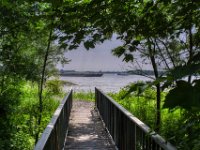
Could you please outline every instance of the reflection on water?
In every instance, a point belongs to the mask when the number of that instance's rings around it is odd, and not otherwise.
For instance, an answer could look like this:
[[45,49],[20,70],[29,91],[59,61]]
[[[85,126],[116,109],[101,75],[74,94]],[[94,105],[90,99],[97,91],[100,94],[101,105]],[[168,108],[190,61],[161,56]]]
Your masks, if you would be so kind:
[[68,90],[72,89],[76,92],[84,91],[85,92],[90,91],[94,92],[94,88],[96,87],[100,89],[105,92],[117,92],[122,88],[132,82],[141,81],[150,81],[151,79],[149,78],[137,75],[119,76],[121,75],[111,74],[105,74],[101,77],[61,77],[61,80],[65,80],[77,84],[75,85],[69,86],[65,86],[65,91],[70,91]]

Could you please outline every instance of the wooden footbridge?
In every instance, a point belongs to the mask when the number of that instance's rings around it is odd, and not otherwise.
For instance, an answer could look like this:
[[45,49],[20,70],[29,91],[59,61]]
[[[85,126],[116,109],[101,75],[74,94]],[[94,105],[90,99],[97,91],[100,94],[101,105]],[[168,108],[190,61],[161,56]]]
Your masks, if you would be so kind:
[[116,150],[171,150],[176,150],[176,148],[166,141],[160,136],[154,132],[151,132],[150,128],[138,119],[131,114],[121,106],[112,99],[106,95],[101,91],[99,89],[95,89],[95,103],[90,102],[76,101],[72,101],[72,91],[66,96],[56,111],[50,123],[48,124],[41,137],[34,149],[37,150]]

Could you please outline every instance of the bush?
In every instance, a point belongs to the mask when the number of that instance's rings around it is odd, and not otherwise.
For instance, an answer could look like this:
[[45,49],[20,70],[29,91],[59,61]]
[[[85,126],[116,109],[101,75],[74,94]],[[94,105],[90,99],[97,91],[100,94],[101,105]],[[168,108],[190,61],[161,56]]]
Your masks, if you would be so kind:
[[[29,150],[33,149],[35,142],[35,135],[38,130],[42,133],[44,129],[45,129],[58,105],[59,105],[59,100],[54,98],[56,97],[58,93],[52,93],[51,94],[49,90],[44,90],[42,121],[41,125],[38,127],[37,123],[37,119],[39,114],[39,112],[38,88],[37,84],[28,82],[27,83],[23,83],[19,89],[18,87],[18,91],[20,91],[20,94],[18,94],[18,104],[12,107],[12,112],[9,116],[9,118],[4,118],[4,120],[0,120],[2,126],[0,131],[1,137],[6,137],[0,139],[0,149],[4,149],[4,150],[8,149],[19,150]],[[7,132],[9,136],[6,135]],[[2,135],[1,133],[2,130]]]

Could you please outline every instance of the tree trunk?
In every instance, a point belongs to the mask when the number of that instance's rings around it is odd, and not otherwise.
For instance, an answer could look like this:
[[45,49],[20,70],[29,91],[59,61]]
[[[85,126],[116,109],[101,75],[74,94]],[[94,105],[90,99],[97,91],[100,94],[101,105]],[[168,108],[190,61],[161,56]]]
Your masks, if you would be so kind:
[[161,107],[160,109],[161,101],[161,95],[160,84],[157,84],[156,87],[157,92],[156,90],[157,93],[156,98],[157,96],[156,110],[156,127],[155,131],[159,132],[160,131],[161,121]]
[[[37,122],[38,127],[40,126],[42,118],[43,106],[43,87],[45,78],[45,74],[47,62],[50,48],[51,43],[52,31],[52,29],[49,34],[47,47],[46,50],[45,54],[44,59],[42,70],[41,80],[39,84],[39,89],[38,93],[39,101],[39,116]],[[38,130],[37,132],[36,130],[35,143],[37,143],[39,136],[40,130]]]
[[[189,31],[189,60],[188,62],[189,64],[193,56],[193,41],[192,32],[192,28],[190,28]],[[188,78],[188,82],[191,83],[191,74]]]
[[[158,132],[159,132],[161,124],[161,109],[160,111],[161,107],[160,109],[161,99],[161,94],[160,83],[156,84],[156,126],[155,131]],[[157,65],[155,59],[155,44],[154,42],[154,47],[152,50],[151,44],[148,45],[149,55],[150,53],[150,58],[152,65],[154,73],[156,80],[159,77]],[[149,43],[152,43],[150,41],[149,39]]]

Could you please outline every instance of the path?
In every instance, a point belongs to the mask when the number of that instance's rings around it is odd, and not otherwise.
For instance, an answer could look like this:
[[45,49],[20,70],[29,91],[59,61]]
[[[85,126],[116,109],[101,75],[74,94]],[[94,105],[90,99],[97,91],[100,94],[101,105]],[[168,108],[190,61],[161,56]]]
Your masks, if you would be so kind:
[[69,130],[65,147],[65,150],[107,150],[115,150],[115,148],[110,139],[102,123],[98,114],[94,108],[94,104],[93,102],[79,101],[74,100],[70,118],[69,126]]

